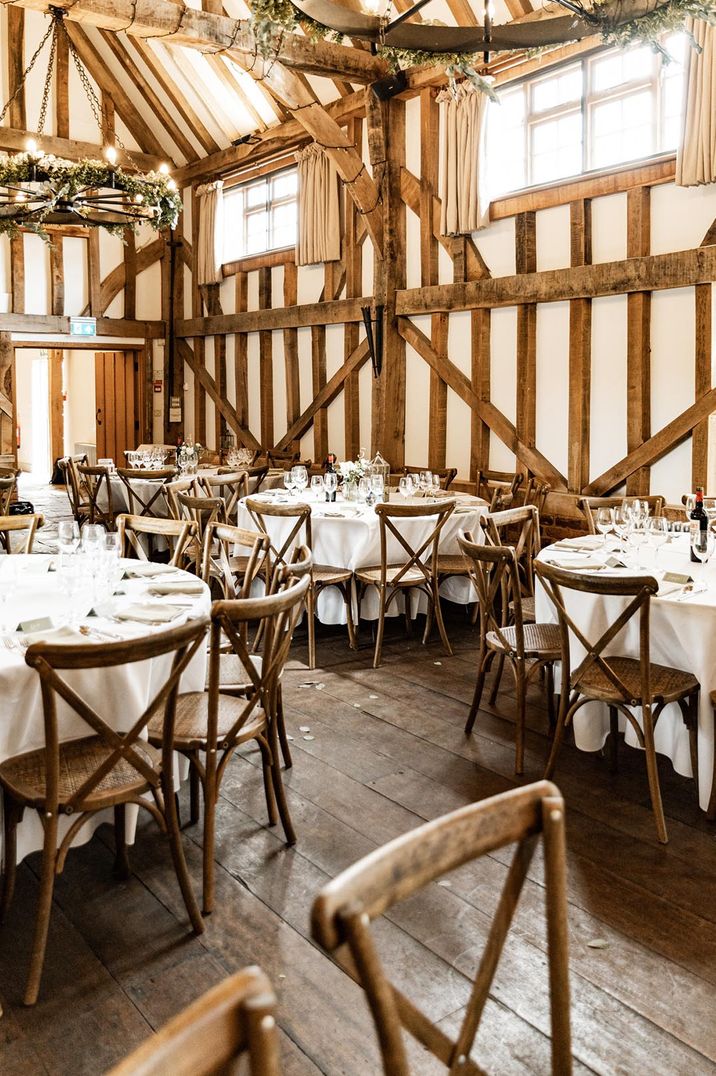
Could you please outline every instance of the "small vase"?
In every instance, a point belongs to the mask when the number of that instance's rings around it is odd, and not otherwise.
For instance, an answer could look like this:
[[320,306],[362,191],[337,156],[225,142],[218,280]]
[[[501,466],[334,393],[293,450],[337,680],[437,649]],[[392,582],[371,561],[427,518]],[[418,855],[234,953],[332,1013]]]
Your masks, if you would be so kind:
[[355,482],[346,480],[344,483],[344,498],[348,501],[357,501],[358,497],[358,484]]

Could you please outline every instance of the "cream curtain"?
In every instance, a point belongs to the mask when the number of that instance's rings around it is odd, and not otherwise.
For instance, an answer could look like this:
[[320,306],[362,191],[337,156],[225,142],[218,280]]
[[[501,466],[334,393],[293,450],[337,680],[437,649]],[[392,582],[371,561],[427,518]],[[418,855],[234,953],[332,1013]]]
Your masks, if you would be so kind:
[[472,232],[486,226],[489,218],[489,204],[484,181],[485,134],[488,97],[468,82],[461,82],[456,87],[446,89],[438,96],[442,137],[441,202],[441,232],[445,235],[458,235]]
[[222,279],[223,245],[223,181],[216,181],[197,187],[199,217],[197,261],[197,281],[199,285],[219,283]]
[[339,211],[338,177],[335,168],[322,147],[314,143],[295,154],[298,165],[298,237],[296,247],[296,264],[306,265],[340,259],[340,239],[341,233]]
[[701,20],[689,20],[688,27],[702,51],[698,52],[692,48],[687,49],[685,100],[682,118],[682,129],[676,164],[676,184],[683,186],[712,183],[716,181],[716,28]]

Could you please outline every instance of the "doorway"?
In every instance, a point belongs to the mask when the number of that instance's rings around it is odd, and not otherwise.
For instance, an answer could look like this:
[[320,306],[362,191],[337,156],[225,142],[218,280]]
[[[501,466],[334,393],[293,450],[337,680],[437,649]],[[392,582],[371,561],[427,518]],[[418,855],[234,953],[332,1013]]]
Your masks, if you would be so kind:
[[137,415],[139,361],[134,351],[95,352],[95,413],[97,458],[110,458],[120,465],[124,464],[124,451],[137,447],[140,424]]

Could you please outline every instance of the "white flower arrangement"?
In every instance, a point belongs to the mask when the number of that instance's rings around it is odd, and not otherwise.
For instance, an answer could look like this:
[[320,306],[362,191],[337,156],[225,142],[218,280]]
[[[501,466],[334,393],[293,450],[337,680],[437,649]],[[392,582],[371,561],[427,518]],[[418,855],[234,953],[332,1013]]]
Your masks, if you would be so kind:
[[354,461],[344,461],[339,464],[341,474],[345,482],[350,483],[358,483],[360,479],[366,475],[367,471],[367,461],[361,458],[359,458]]

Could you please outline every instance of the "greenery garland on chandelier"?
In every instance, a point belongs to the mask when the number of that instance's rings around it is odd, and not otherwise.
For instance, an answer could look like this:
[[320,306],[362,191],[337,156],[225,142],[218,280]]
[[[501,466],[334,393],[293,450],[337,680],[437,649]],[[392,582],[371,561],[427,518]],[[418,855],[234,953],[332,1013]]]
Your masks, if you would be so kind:
[[[666,33],[680,31],[687,32],[691,46],[701,51],[686,26],[687,19],[694,19],[716,24],[716,0],[671,0],[655,5],[652,10],[631,19],[624,18],[628,8],[628,0],[623,1],[618,18],[614,16],[615,0],[597,0],[583,13],[594,25],[594,33],[602,38],[605,44],[624,48],[636,43],[648,45],[668,61],[672,59],[659,39]],[[292,31],[300,26],[310,39],[320,38],[340,43],[345,36],[300,12],[289,0],[253,0],[251,20],[259,51],[265,59],[272,59],[274,49],[272,37],[276,27]],[[396,70],[417,66],[443,66],[450,81],[464,77],[492,98],[496,97],[490,76],[482,76],[477,70],[483,63],[482,52],[460,53],[438,53],[395,47],[377,42],[376,51]],[[539,49],[530,49],[529,53],[543,52],[554,46]]]
[[[128,195],[130,200],[122,199],[121,221],[103,224],[104,229],[121,237],[126,227],[134,228],[140,223],[147,223],[155,230],[175,228],[181,207],[181,197],[173,180],[164,172],[128,173],[110,163],[96,160],[71,161],[39,152],[27,152],[10,155],[0,154],[0,189],[6,188],[13,192],[12,205],[7,205],[0,196],[0,233],[14,237],[23,229],[32,231],[46,238],[45,223],[51,223],[52,214],[66,212],[70,204],[77,224],[82,225],[84,215],[90,216],[96,200],[93,194],[102,190],[109,201],[114,191]],[[24,220],[17,213],[26,204],[29,210],[39,204],[29,220]]]

